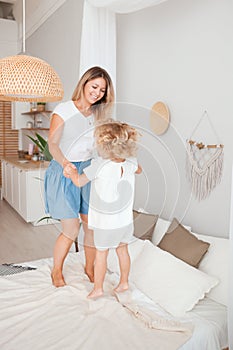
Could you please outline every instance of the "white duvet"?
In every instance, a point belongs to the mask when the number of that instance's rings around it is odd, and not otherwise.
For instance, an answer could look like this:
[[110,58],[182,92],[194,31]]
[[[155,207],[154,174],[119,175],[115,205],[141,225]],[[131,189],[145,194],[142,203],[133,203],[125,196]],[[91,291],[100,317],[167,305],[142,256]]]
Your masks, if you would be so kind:
[[[68,286],[56,288],[52,285],[50,276],[52,259],[45,259],[28,265],[37,267],[38,269],[0,278],[0,350],[53,350],[81,350],[104,349],[151,350],[174,350],[178,349],[187,350],[220,350],[225,340],[224,324],[225,320],[225,308],[216,303],[216,312],[206,320],[200,303],[200,309],[197,313],[193,312],[181,320],[176,320],[164,312],[147,298],[142,293],[132,286],[130,292],[116,296],[112,291],[117,282],[117,275],[108,273],[106,277],[104,297],[94,300],[90,300],[86,298],[93,286],[89,281],[83,270],[83,266],[78,254],[69,254],[64,267],[64,275]],[[221,328],[214,318],[217,316],[221,318]],[[193,326],[195,326],[194,332],[195,340],[192,335]]]

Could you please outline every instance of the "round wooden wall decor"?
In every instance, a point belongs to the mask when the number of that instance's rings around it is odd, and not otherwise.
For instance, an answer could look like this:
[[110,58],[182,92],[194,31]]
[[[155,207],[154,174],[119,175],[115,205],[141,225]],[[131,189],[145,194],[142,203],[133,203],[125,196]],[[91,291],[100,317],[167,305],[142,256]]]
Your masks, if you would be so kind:
[[160,102],[155,103],[152,107],[150,115],[150,124],[151,128],[156,135],[160,135],[164,133],[167,129],[169,125],[170,119],[169,111],[168,108],[165,103],[158,101]]

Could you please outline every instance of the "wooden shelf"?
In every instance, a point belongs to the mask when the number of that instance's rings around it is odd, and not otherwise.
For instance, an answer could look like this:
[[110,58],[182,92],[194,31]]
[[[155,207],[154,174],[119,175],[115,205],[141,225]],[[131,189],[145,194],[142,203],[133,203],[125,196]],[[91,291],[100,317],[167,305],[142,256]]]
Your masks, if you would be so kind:
[[33,111],[21,113],[23,115],[30,115],[41,114],[46,113],[47,114],[52,113],[52,111],[48,111],[46,110],[44,111]]
[[25,112],[21,113],[21,115],[27,115],[32,117],[33,119],[33,128],[23,128],[21,129],[34,130],[48,130],[47,128],[37,127],[36,126],[38,123],[38,126],[42,124],[42,122],[41,117],[40,118],[40,123],[36,120],[37,118],[37,116],[42,116],[42,117],[47,118],[49,118],[49,114],[50,114],[53,112],[48,110],[41,111],[35,110],[37,111],[33,111]]
[[49,128],[36,128],[32,127],[34,128],[21,128],[21,130],[49,130]]

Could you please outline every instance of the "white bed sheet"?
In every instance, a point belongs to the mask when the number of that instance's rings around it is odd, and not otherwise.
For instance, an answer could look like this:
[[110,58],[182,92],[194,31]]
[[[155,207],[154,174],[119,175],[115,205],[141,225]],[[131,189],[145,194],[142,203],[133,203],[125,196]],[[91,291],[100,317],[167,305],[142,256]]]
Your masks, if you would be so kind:
[[[186,316],[178,319],[181,322],[189,322],[194,325],[194,329],[192,337],[182,346],[178,350],[218,350],[227,348],[228,344],[227,312],[226,306],[218,303],[208,298],[204,298],[194,307],[192,311],[187,312]],[[134,294],[135,298],[140,305],[144,305],[158,314],[166,316],[167,319],[170,316],[156,304],[146,296],[139,290],[135,290]]]
[[[104,350],[110,348],[109,338],[111,341],[111,349],[119,348],[130,350],[144,349],[151,350],[165,350],[167,346],[159,347],[154,347],[155,335],[141,323],[140,327],[135,317],[128,319],[129,315],[116,306],[115,313],[127,321],[127,327],[121,330],[120,337],[116,337],[113,310],[108,314],[108,307],[111,301],[107,296],[95,301],[90,301],[85,315],[79,314],[80,298],[86,296],[89,291],[86,284],[82,286],[83,271],[79,254],[70,253],[66,261],[64,272],[66,275],[66,268],[71,264],[77,264],[77,275],[74,270],[67,280],[68,287],[62,288],[48,287],[48,280],[38,275],[38,282],[41,288],[41,293],[34,285],[30,285],[29,279],[25,289],[25,278],[19,277],[28,274],[35,274],[33,270],[16,275],[1,278],[0,282],[0,350],[34,349],[61,350],[65,349],[76,350],[91,350],[94,343],[99,344],[94,348]],[[227,347],[227,311],[225,306],[205,298],[195,308],[179,321],[185,325],[188,321],[194,325],[194,331],[192,337],[178,349],[183,350],[219,350]],[[133,299],[137,304],[152,310],[158,315],[174,320],[174,318],[167,313],[132,285],[132,293]],[[52,259],[43,259],[26,263],[22,265],[38,268],[48,278],[52,264]],[[108,281],[117,282],[118,276],[114,274],[108,274]],[[107,324],[97,322],[101,314],[108,320]],[[160,331],[157,336],[161,337],[161,341],[165,341],[164,334]],[[85,316],[91,312],[93,306],[93,317],[89,318]],[[79,291],[73,287],[79,282]],[[103,336],[106,327],[107,337]],[[88,319],[92,320],[88,328]],[[97,321],[93,329],[93,320]],[[8,283],[10,283],[10,289],[8,292]],[[88,288],[92,288],[91,282]],[[97,310],[98,316],[94,315]],[[174,349],[178,348],[174,344]],[[137,330],[136,334],[134,326]]]

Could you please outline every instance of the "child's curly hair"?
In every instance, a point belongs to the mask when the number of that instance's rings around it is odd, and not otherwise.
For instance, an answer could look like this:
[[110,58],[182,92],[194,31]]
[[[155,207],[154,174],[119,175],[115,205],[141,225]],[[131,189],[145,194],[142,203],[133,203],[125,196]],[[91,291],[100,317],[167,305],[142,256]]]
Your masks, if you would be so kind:
[[96,126],[95,130],[95,134],[96,145],[98,153],[102,158],[106,159],[123,158],[127,158],[132,156],[136,156],[137,146],[137,142],[139,134],[136,129],[125,123],[117,121],[111,119],[102,124]]

